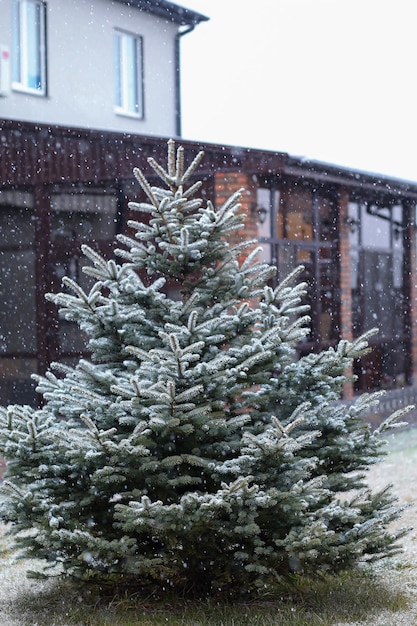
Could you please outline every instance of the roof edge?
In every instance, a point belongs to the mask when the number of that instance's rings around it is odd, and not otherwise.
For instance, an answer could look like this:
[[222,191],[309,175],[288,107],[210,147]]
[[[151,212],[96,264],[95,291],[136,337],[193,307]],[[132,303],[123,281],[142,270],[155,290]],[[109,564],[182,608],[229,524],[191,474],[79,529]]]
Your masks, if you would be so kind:
[[335,180],[342,180],[345,184],[357,186],[364,185],[372,186],[376,189],[382,189],[388,194],[392,194],[410,192],[417,193],[417,181],[393,176],[375,171],[367,171],[318,160],[298,156],[288,155],[285,173],[297,175],[302,170],[304,177],[319,178],[329,181],[333,178]]
[[208,21],[208,17],[192,10],[181,6],[167,0],[115,0],[118,2],[134,7],[151,14],[164,18],[169,21],[181,25],[185,25],[194,26],[201,22]]

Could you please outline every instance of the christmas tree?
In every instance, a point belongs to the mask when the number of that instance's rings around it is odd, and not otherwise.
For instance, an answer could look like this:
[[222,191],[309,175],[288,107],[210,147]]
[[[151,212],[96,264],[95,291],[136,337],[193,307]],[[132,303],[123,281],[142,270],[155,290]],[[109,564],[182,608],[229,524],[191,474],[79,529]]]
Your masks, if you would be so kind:
[[151,158],[148,162],[161,180],[161,187],[151,187],[141,170],[134,171],[148,201],[129,205],[148,219],[128,222],[133,236],[119,235],[118,263],[105,259],[86,245],[82,250],[91,263],[85,270],[95,282],[88,293],[68,277],[63,280],[66,292],[49,296],[68,320],[75,321],[88,337],[89,360],[82,358],[74,368],[55,363],[44,377],[36,377],[43,407],[11,406],[1,410],[0,452],[8,461],[0,505],[0,518],[9,523],[16,547],[24,558],[44,558],[46,568],[67,575],[163,588],[200,595],[219,593],[245,593],[272,588],[283,577],[295,572],[335,571],[396,552],[401,534],[392,534],[387,525],[401,513],[389,488],[375,494],[366,489],[366,468],[382,455],[380,432],[394,425],[396,415],[374,432],[363,419],[364,410],[378,398],[364,396],[350,407],[340,402],[347,367],[367,350],[367,337],[297,360],[296,344],[308,334],[308,318],[302,301],[306,285],[296,283],[296,271],[276,288],[268,286],[275,269],[259,262],[252,242],[231,244],[242,224],[237,193],[218,209],[198,198],[199,183],[194,181],[202,153],[186,169],[183,149],[169,142],[167,171]]

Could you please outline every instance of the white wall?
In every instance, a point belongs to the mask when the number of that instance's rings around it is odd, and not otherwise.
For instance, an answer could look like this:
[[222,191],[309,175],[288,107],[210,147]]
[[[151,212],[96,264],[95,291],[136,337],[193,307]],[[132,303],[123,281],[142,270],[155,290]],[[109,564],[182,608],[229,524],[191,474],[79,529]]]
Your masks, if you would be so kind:
[[[175,136],[175,36],[178,29],[177,25],[117,2],[109,0],[47,0],[47,97],[31,95],[12,90],[8,96],[0,98],[0,118],[147,134]],[[143,36],[144,70],[144,119],[140,120],[114,114],[113,37],[115,27]],[[0,0],[0,44],[11,46],[11,0]]]

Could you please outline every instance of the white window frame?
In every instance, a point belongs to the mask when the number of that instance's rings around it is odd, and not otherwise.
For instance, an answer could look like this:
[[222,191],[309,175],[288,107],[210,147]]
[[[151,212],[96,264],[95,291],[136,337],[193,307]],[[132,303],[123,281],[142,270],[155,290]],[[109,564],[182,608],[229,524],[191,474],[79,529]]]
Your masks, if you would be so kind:
[[[12,59],[12,89],[35,95],[45,96],[47,88],[46,81],[46,4],[41,0],[13,0],[12,29],[13,36]],[[38,13],[39,21],[31,22],[33,9]]]
[[115,29],[114,34],[114,66],[115,100],[114,107],[116,114],[140,119],[144,118],[143,74],[143,39],[141,36],[121,30]]

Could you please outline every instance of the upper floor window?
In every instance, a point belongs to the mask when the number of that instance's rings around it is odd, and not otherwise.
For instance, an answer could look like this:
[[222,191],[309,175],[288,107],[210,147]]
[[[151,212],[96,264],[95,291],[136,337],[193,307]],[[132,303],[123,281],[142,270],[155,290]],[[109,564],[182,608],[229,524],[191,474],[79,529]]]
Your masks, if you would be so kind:
[[115,46],[115,109],[117,113],[143,118],[143,78],[142,55],[142,38],[135,35],[120,31],[116,31],[114,40]]
[[46,95],[46,47],[45,43],[46,37],[46,17],[45,4],[39,0],[13,0],[12,21],[12,68],[13,88],[39,95]]

